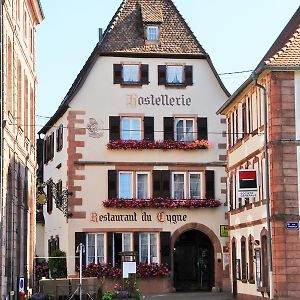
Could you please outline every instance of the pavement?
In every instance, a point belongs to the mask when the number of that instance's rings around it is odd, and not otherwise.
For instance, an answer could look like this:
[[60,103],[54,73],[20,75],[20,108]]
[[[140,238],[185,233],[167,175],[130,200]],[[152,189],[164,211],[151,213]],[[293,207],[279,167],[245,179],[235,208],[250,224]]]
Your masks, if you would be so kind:
[[196,293],[171,293],[167,294],[149,295],[144,297],[143,300],[230,300],[234,299],[231,294],[226,293],[198,292]]

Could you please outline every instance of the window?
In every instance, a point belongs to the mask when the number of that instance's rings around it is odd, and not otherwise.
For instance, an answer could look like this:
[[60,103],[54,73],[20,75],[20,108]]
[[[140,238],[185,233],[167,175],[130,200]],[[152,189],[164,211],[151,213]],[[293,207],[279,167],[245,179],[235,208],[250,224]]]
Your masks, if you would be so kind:
[[136,198],[139,199],[148,199],[149,197],[149,193],[148,195],[149,190],[148,185],[149,187],[149,182],[148,184],[149,178],[148,173],[143,173],[140,172],[136,173]]
[[194,139],[194,120],[192,119],[177,119],[176,117],[175,122],[175,140],[180,141],[193,141]]
[[63,125],[62,123],[56,131],[56,151],[58,152],[62,150],[63,146]]
[[254,256],[253,245],[253,237],[250,235],[248,239],[248,255],[249,261],[248,278],[250,283],[254,283],[254,271],[253,260]]
[[265,287],[269,287],[269,275],[268,258],[267,239],[267,235],[262,235],[261,238],[261,255],[262,273],[262,286]]
[[120,172],[119,175],[119,198],[122,198],[129,199],[133,198],[132,191],[132,173],[130,172]]
[[148,66],[149,65],[136,63],[137,64],[131,63],[127,63],[122,64],[114,64],[113,67],[113,80],[114,84],[134,85],[138,84],[141,85],[145,84],[149,84],[149,75]]
[[192,199],[200,199],[202,198],[201,193],[201,175],[200,173],[196,173],[192,172],[194,173],[189,173],[189,198]]
[[167,83],[170,84],[182,84],[183,82],[183,66],[167,66]]
[[145,263],[158,263],[157,244],[157,234],[155,233],[140,233],[139,236],[139,256],[140,262]]
[[121,121],[121,139],[124,140],[141,140],[141,118],[122,118]]
[[146,37],[148,41],[158,41],[159,39],[159,27],[157,26],[147,26],[147,35]]
[[185,86],[189,86],[193,85],[193,66],[189,65],[159,65],[158,68],[158,84],[160,85],[173,86],[173,85],[178,86],[178,85]]
[[247,278],[246,279],[247,274],[247,270],[246,253],[246,238],[244,237],[242,237],[241,242],[241,257],[242,273],[242,279],[244,282]]
[[173,199],[185,199],[185,173],[172,173],[172,195]]
[[87,265],[91,264],[92,263],[101,264],[99,263],[104,263],[104,235],[105,234],[102,233],[98,234],[87,234],[87,258],[86,256],[87,261]]
[[[120,252],[125,252],[132,251],[132,234],[130,233],[113,233],[113,265],[120,265],[121,263],[121,259]],[[129,261],[131,257],[127,257],[128,256],[125,257],[126,261]]]

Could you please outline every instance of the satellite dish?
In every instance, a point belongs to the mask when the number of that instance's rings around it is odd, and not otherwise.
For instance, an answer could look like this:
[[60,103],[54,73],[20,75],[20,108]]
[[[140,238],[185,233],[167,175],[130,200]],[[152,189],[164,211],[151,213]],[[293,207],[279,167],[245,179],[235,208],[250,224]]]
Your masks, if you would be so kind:
[[37,194],[37,198],[36,200],[38,204],[44,205],[46,202],[46,195],[43,193],[39,193]]

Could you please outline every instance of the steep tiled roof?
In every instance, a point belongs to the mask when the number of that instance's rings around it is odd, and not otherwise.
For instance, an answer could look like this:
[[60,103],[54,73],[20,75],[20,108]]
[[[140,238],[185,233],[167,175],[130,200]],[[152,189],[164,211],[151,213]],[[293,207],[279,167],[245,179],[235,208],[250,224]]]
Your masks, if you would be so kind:
[[299,25],[295,32],[290,38],[286,44],[275,54],[271,57],[265,61],[265,64],[269,66],[300,66],[300,23]]
[[[199,43],[189,27],[171,0],[124,0],[121,5],[119,10],[104,33],[104,37],[100,47],[101,53],[145,53],[166,54],[175,54],[206,55],[205,51]],[[149,44],[145,43],[144,30],[144,25],[150,23],[160,23],[160,42],[156,44]]]

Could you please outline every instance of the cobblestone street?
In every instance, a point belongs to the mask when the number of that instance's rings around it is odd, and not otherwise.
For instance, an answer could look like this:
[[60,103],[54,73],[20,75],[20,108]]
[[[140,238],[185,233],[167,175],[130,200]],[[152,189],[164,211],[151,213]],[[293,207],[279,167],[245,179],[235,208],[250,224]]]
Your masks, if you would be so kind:
[[153,295],[145,296],[144,300],[197,300],[225,300],[232,300],[233,298],[230,294],[224,293],[218,293],[204,292],[201,292],[197,293],[173,293],[167,294]]

